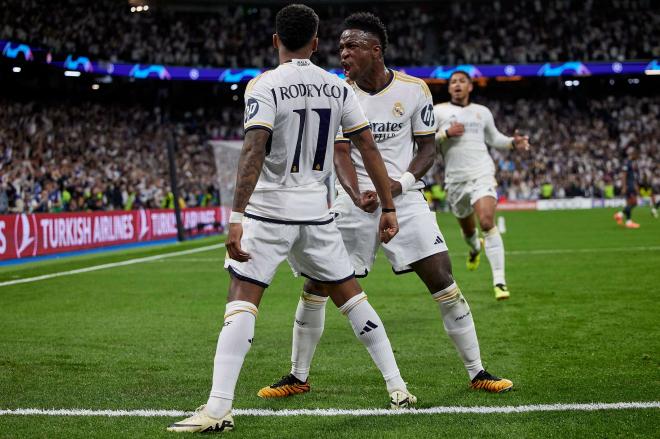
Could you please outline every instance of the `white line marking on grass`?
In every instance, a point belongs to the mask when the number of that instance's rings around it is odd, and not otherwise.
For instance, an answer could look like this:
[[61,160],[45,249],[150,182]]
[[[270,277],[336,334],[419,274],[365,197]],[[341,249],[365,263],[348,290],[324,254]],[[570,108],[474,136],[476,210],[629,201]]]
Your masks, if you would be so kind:
[[526,250],[520,250],[506,251],[506,255],[533,255],[537,254],[541,255],[548,254],[592,253],[605,252],[641,251],[660,251],[660,246],[631,246],[629,247],[592,248],[568,249],[548,249]]
[[47,274],[39,276],[8,281],[0,282],[0,287],[33,282],[59,277],[90,272],[95,271],[147,262],[178,256],[198,253],[212,250],[224,247],[224,243],[175,252],[167,253],[146,257],[132,259],[82,268],[73,270],[66,271]]
[[[498,413],[505,414],[539,412],[621,410],[660,408],[660,401],[645,402],[591,403],[525,405],[513,406],[448,406],[414,409],[391,410],[385,409],[298,409],[288,410],[252,409],[234,409],[232,414],[242,416],[277,417],[310,416],[322,417],[337,416],[382,416],[405,415],[454,414],[489,414]],[[60,416],[92,416],[115,417],[178,417],[189,416],[193,412],[174,410],[154,410],[150,409],[130,410],[100,410],[78,409],[41,409],[33,408],[19,409],[0,409],[0,415],[37,415]]]

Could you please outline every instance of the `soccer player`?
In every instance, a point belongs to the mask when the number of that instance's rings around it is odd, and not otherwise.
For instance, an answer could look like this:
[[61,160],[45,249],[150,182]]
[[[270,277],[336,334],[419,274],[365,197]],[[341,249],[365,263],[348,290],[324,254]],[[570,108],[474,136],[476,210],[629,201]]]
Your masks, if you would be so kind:
[[[387,32],[381,20],[369,13],[356,13],[345,19],[339,45],[342,65],[370,122],[377,143],[392,181],[392,191],[401,229],[399,234],[388,243],[383,243],[383,249],[396,274],[414,271],[426,285],[439,309],[447,333],[452,340],[467,370],[473,388],[494,392],[506,391],[512,387],[511,381],[495,377],[486,372],[481,362],[479,346],[470,308],[453,278],[446,244],[437,224],[435,214],[431,212],[421,190],[424,185],[420,179],[433,165],[435,154],[435,125],[431,93],[423,81],[387,68],[384,63],[384,55],[387,45]],[[341,187],[332,209],[357,276],[366,276],[371,268],[380,243],[377,237],[378,201],[373,184],[366,174],[370,159],[354,149],[355,140],[347,138],[345,129],[335,144],[335,168]],[[262,397],[282,397],[309,391],[308,377],[313,354],[323,332],[327,286],[308,276],[294,319],[292,355],[292,366],[290,373],[272,385],[261,389],[257,394]],[[381,198],[381,205],[386,207],[387,201]]]
[[[626,198],[626,205],[623,211],[615,213],[614,218],[618,225],[622,225],[630,229],[637,229],[641,226],[632,220],[632,210],[637,204],[637,197],[639,190],[639,173],[636,162],[638,154],[634,147],[628,147],[626,151],[626,158],[623,169],[621,173],[622,191]],[[625,225],[624,223],[625,216]]]
[[324,182],[332,173],[334,135],[340,127],[360,150],[367,164],[367,171],[384,206],[378,220],[378,237],[386,243],[399,231],[386,168],[375,144],[368,123],[351,88],[337,77],[312,64],[309,58],[317,46],[318,15],[310,8],[302,5],[289,5],[278,12],[273,43],[279,53],[280,66],[261,75],[249,83],[245,93],[245,138],[238,169],[236,186],[226,245],[228,257],[224,263],[231,276],[224,324],[219,336],[214,363],[212,387],[208,401],[193,416],[171,425],[167,430],[178,432],[227,431],[234,427],[231,411],[235,386],[245,357],[253,340],[257,309],[265,289],[274,277],[277,266],[287,257],[296,270],[318,281],[350,322],[357,337],[365,346],[385,379],[392,408],[404,407],[415,402],[400,374],[383,324],[356,280],[354,271],[326,201],[327,191]]
[[[497,198],[494,164],[486,145],[500,149],[529,150],[529,136],[523,136],[516,130],[513,137],[506,136],[499,132],[495,126],[493,116],[489,109],[484,106],[470,102],[470,94],[473,89],[472,80],[468,73],[456,70],[449,78],[449,86],[450,102],[436,105],[433,110],[438,121],[438,130],[436,134],[436,141],[445,161],[445,182],[448,202],[452,212],[460,224],[464,238],[470,249],[467,262],[467,268],[472,271],[478,268],[480,260],[480,251],[484,249],[491,266],[495,296],[497,300],[508,299],[510,295],[505,279],[505,257],[503,241],[494,220]],[[480,240],[476,227],[477,219],[485,238]]]

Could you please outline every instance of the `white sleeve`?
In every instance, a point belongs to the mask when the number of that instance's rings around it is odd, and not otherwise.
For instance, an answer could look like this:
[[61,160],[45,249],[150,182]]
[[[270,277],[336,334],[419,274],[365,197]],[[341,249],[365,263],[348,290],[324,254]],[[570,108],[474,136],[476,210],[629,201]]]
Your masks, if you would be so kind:
[[421,89],[418,95],[418,102],[413,115],[412,116],[412,128],[413,136],[421,136],[434,135],[437,128],[431,92],[430,91],[425,83],[420,83]]
[[347,85],[343,85],[344,89],[344,103],[340,126],[341,125],[344,138],[348,138],[370,127],[369,123],[360,106],[354,91],[352,88]]
[[513,138],[506,136],[497,130],[494,123],[494,119],[491,111],[484,107],[485,119],[485,138],[486,144],[494,148],[499,149],[511,149],[513,145],[512,144]]
[[276,110],[276,106],[272,92],[263,79],[259,82],[259,76],[250,82],[245,90],[245,99],[244,129],[246,132],[252,129],[259,128],[272,132],[275,121]]

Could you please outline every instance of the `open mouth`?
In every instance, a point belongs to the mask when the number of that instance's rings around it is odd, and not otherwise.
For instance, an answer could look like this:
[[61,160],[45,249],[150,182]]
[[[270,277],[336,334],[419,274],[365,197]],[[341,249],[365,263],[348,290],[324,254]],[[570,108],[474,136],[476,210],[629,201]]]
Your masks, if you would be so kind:
[[341,65],[343,69],[345,75],[348,76],[351,68],[351,66],[349,63],[343,62],[342,61]]

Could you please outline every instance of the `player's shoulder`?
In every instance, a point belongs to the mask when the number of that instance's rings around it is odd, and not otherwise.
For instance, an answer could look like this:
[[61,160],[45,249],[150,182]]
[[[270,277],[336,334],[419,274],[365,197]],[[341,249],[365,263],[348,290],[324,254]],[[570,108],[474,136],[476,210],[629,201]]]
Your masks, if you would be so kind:
[[434,105],[434,109],[442,110],[445,109],[449,109],[450,107],[450,103],[448,100],[447,102],[443,102],[437,103]]
[[491,110],[487,107],[484,105],[476,103],[471,102],[469,106],[473,106],[476,110],[483,112],[491,113]]
[[409,75],[404,72],[398,71],[394,71],[394,81],[396,81],[401,85],[409,87],[416,91],[421,90],[426,97],[431,97],[431,93],[428,86],[425,81],[419,78]]
[[249,81],[246,87],[246,93],[252,91],[255,87],[258,84],[262,84],[262,85],[269,81],[265,78],[269,78],[274,70],[266,70]]

